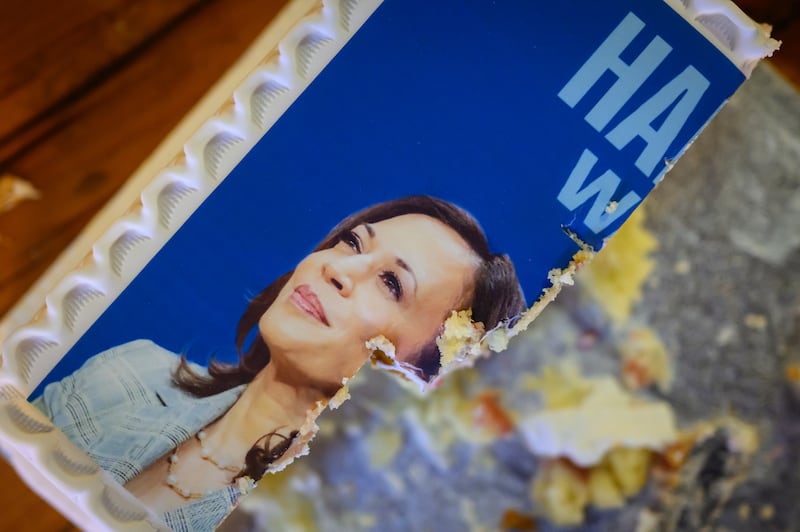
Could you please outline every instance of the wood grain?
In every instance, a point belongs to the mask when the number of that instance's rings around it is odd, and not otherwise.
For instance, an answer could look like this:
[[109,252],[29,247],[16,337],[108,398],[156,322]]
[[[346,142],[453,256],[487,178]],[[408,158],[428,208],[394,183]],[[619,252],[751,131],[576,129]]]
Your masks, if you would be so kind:
[[254,0],[207,0],[199,2],[185,2],[187,9],[178,15],[148,18],[161,21],[161,25],[152,27],[148,38],[130,42],[135,45],[128,53],[107,56],[111,62],[84,76],[97,82],[78,84],[84,90],[57,105],[45,104],[36,107],[50,110],[27,122],[22,132],[0,145],[0,169],[30,181],[42,194],[41,200],[23,203],[0,218],[0,314],[4,313],[36,279],[181,118],[236,59],[275,15],[283,3]]
[[2,493],[6,502],[0,515],[0,530],[6,531],[57,532],[71,532],[79,530],[54,509],[30,490],[16,474],[12,467],[0,459],[0,482],[2,482]]
[[[42,121],[55,110],[78,98],[90,87],[113,75],[115,69],[124,68],[126,56],[134,56],[163,32],[167,31],[190,9],[200,4],[201,0],[172,0],[168,3],[157,0],[91,2],[87,1],[56,3],[48,0],[12,3],[0,27],[0,50],[14,50],[0,66],[0,132],[0,146],[26,129]],[[7,154],[0,153],[0,159],[7,159]],[[13,21],[23,22],[12,26]]]

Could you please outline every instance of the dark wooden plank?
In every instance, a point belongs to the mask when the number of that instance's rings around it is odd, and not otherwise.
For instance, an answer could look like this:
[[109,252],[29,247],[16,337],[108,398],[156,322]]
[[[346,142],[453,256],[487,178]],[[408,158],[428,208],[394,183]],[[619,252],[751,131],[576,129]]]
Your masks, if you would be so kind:
[[9,531],[56,532],[77,532],[78,529],[59,513],[29,489],[17,475],[13,468],[0,458],[0,484],[3,488],[3,493],[9,496],[0,513],[0,530]]
[[40,200],[23,203],[0,217],[0,314],[4,313],[41,274],[95,213],[154,149],[161,140],[238,57],[283,6],[284,1],[242,0],[215,0],[204,2],[167,32],[159,36],[121,69],[53,116],[47,117],[47,126],[33,142],[20,149],[10,158],[5,170],[32,182],[43,194]]
[[[0,3],[0,117],[0,145],[5,144],[9,138],[17,138],[25,128],[54,112],[54,108],[65,105],[88,84],[96,83],[97,78],[103,76],[107,69],[151,40],[177,17],[203,0],[173,0],[166,2],[159,0],[121,0],[62,2],[51,0],[32,0]],[[0,161],[8,157],[8,150],[4,149],[0,151]]]
[[734,3],[756,22],[769,24],[778,29],[787,22],[799,14],[800,4],[799,0],[736,0]]

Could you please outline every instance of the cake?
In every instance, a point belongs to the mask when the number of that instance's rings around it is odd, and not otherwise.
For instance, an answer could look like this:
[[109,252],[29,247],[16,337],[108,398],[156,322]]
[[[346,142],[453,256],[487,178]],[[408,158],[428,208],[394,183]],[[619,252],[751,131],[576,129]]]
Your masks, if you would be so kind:
[[[593,29],[565,44],[562,36],[570,30],[562,6],[484,5],[476,8],[415,3],[344,0],[321,3],[293,2],[282,15],[283,31],[272,26],[230,77],[245,80],[208,109],[202,125],[175,154],[172,164],[140,179],[143,186],[118,213],[81,263],[48,293],[45,305],[3,340],[1,439],[16,467],[49,500],[75,522],[89,528],[166,527],[160,512],[143,506],[90,457],[53,424],[53,407],[28,403],[41,398],[46,385],[69,380],[97,352],[140,370],[123,355],[144,350],[160,360],[170,359],[160,348],[122,339],[153,337],[204,366],[222,343],[212,331],[228,310],[240,308],[243,287],[252,292],[260,280],[285,273],[308,244],[294,237],[322,233],[359,207],[413,194],[441,196],[479,218],[493,249],[480,251],[483,265],[507,252],[525,292],[527,310],[483,322],[475,305],[450,309],[436,336],[438,374],[415,370],[418,359],[403,360],[408,346],[383,334],[352,345],[378,366],[408,375],[423,388],[436,388],[447,373],[501,349],[529,326],[663,176],[703,126],[776,42],[727,2],[710,5],[615,2],[601,7],[585,1],[581,15]],[[318,430],[317,415],[346,399],[349,374],[334,378],[335,391],[312,405],[282,450],[266,472],[278,471],[303,454]],[[372,227],[398,216],[367,221],[337,238],[339,249],[359,255],[375,235]],[[329,327],[329,319],[316,294],[300,283],[288,300],[308,318]],[[640,32],[649,42],[636,69],[619,60]],[[168,476],[165,485],[188,501],[205,497]],[[415,290],[427,277],[413,273],[405,260],[395,261]],[[381,290],[399,300],[402,289],[381,270]],[[178,465],[178,447],[193,441],[189,433],[164,459],[167,472]],[[242,494],[250,490],[252,478],[238,476],[231,485]],[[348,286],[337,272],[327,276],[339,293]],[[618,75],[619,84],[602,82],[606,69]],[[535,129],[536,119],[560,127]],[[169,306],[168,301],[190,301],[195,304]],[[269,209],[260,205],[258,198],[269,198]],[[133,478],[152,465],[142,463]],[[658,129],[651,123],[666,112]],[[533,26],[538,40],[527,38]],[[549,178],[531,179],[536,171]],[[353,189],[363,196],[350,200]]]

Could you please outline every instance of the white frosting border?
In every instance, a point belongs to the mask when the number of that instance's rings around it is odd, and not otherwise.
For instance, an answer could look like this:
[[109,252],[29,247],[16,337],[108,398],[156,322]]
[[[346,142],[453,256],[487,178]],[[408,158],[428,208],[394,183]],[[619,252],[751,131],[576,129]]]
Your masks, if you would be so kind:
[[[0,370],[0,442],[16,468],[32,487],[75,523],[94,530],[159,530],[159,521],[119,485],[105,478],[105,473],[24,400],[96,320],[305,89],[383,1],[379,0],[315,0],[311,10],[280,41],[277,50],[265,50],[261,64],[245,78],[222,109],[202,124],[168,166],[153,174],[139,193],[139,200],[116,219],[95,243],[80,264],[46,293],[45,306],[29,320],[31,301],[41,302],[38,292],[26,297],[20,308],[13,308],[0,324],[2,363]],[[758,61],[776,50],[780,43],[769,38],[769,27],[757,25],[728,0],[665,0],[748,76]],[[16,323],[29,322],[2,338]]]

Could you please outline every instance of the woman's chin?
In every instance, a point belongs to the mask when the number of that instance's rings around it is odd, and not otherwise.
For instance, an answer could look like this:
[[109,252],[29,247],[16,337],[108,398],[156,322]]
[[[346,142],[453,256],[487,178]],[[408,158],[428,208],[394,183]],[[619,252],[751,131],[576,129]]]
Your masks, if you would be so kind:
[[324,350],[330,339],[328,327],[321,326],[317,323],[302,316],[276,316],[275,319],[263,320],[259,325],[259,331],[263,340],[271,350],[296,351],[315,351],[320,349]]

